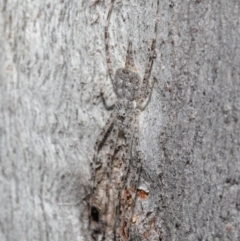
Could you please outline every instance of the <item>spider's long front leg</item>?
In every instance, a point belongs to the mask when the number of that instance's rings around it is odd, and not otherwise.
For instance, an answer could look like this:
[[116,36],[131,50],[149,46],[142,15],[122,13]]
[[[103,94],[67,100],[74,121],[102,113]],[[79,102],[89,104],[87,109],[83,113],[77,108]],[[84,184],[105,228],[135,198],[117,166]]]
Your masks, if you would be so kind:
[[150,84],[149,81],[151,75],[153,64],[153,63],[155,56],[156,40],[157,36],[158,20],[157,15],[158,17],[159,11],[159,0],[157,2],[157,9],[155,25],[154,30],[154,37],[152,41],[150,53],[150,55],[148,59],[147,67],[146,67],[142,84],[140,90],[137,102],[138,102],[139,107],[140,106],[144,103],[151,93],[153,85],[154,85],[154,81],[153,80]]
[[104,31],[105,43],[106,57],[108,69],[111,81],[114,86],[114,71],[112,66],[111,57],[110,59],[109,44],[109,35],[108,28],[109,30],[110,19],[113,8],[114,2],[116,0],[112,0],[111,3],[110,9],[109,9],[108,13],[105,27]]

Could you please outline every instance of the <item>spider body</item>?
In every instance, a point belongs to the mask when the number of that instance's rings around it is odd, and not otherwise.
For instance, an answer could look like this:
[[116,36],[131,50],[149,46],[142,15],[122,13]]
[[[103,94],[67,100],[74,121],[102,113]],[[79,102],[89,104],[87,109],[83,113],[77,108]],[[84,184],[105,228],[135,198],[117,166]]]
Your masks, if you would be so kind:
[[[96,142],[92,168],[92,177],[93,183],[90,204],[89,220],[93,240],[100,241],[101,240],[109,241],[118,240],[125,241],[129,240],[129,234],[139,180],[141,168],[143,160],[143,156],[139,146],[139,118],[140,110],[144,109],[143,103],[150,98],[154,81],[149,82],[155,53],[157,22],[155,24],[155,37],[152,41],[150,57],[148,59],[148,63],[142,80],[135,67],[131,41],[128,44],[125,67],[117,69],[115,75],[113,70],[109,50],[109,35],[108,31],[111,13],[113,8],[114,0],[112,0],[108,14],[105,29],[105,44],[107,64],[112,85],[117,98],[113,111],[108,121],[99,136]],[[159,0],[157,1],[157,10],[159,7]]]

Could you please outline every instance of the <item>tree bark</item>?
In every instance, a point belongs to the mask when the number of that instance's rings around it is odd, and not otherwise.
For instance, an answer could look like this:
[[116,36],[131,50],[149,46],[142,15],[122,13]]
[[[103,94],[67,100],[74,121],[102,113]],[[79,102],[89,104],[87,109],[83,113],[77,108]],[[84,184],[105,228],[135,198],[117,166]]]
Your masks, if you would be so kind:
[[[110,1],[87,0],[75,1],[35,1],[5,0],[0,3],[0,66],[1,139],[0,212],[0,241],[29,240],[90,240],[88,231],[87,196],[90,190],[90,165],[93,155],[94,143],[111,113],[105,109],[100,97],[100,90],[103,89],[106,95],[115,97],[107,71],[104,41],[104,27]],[[157,79],[148,107],[141,113],[140,126],[140,145],[145,157],[139,185],[148,190],[148,196],[137,200],[139,215],[142,222],[136,229],[135,240],[176,240],[181,241],[212,240],[216,241],[227,240],[236,241],[240,240],[240,73],[240,2],[236,0],[205,1],[201,0],[190,1],[160,0],[160,7],[156,51],[157,56],[154,63],[152,74]],[[143,76],[151,41],[154,36],[154,25],[156,17],[156,1],[119,0],[115,2],[110,25],[110,49],[114,70],[124,66],[126,51],[129,39],[133,42],[138,73]]]

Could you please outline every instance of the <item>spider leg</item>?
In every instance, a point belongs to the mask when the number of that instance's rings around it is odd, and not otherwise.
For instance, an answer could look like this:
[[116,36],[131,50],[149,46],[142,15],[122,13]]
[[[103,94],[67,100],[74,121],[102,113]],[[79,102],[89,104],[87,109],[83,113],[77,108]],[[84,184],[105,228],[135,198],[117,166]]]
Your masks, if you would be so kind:
[[115,106],[115,103],[109,105],[107,102],[105,97],[104,96],[103,91],[102,93],[102,90],[100,94],[103,102],[104,107],[108,110],[113,110]]
[[[117,113],[114,111],[113,111],[105,126],[99,136],[95,144],[94,149],[94,165],[96,165],[96,161],[98,153],[102,147],[104,143],[104,141],[108,138],[106,137],[110,134],[112,127],[113,129],[114,122],[117,116]],[[97,166],[93,167],[96,168],[96,167]]]
[[138,185],[141,168],[142,162],[138,155],[139,146],[138,142],[139,142],[138,134],[139,130],[139,120],[138,116],[140,112],[139,110],[136,110],[132,121],[130,120],[128,121],[129,125],[127,129],[127,135],[125,151],[126,155],[125,159],[123,160],[125,164],[124,175],[122,178],[122,184],[120,187],[119,195],[119,199],[121,202],[120,211],[121,209],[119,224],[119,229],[118,233],[121,237],[121,240],[128,240],[130,225],[131,227],[131,221],[133,213],[134,205],[135,205],[136,191]]
[[147,90],[146,88],[144,95],[145,95],[145,98],[142,98],[138,103],[138,108],[142,110],[146,109],[145,108],[148,104],[150,100],[151,95],[154,84],[156,82],[156,78],[154,76],[153,80],[148,84]]
[[[120,172],[119,172],[117,180],[117,190],[115,198],[115,218],[114,233],[114,241],[123,241],[123,240],[120,234],[121,215],[122,203],[122,194],[123,188],[125,184],[126,179],[129,167],[129,151],[130,147],[129,143],[131,143],[132,137],[133,130],[132,125],[132,118],[127,117],[125,121],[126,124],[124,129],[124,133],[120,138],[118,143],[119,145],[116,150],[115,160],[119,160],[119,161],[115,163],[117,165]],[[116,163],[121,163],[120,166]]]
[[129,179],[127,183],[126,184],[128,185],[127,189],[129,193],[129,197],[131,201],[129,202],[127,208],[128,206],[129,214],[125,215],[128,220],[126,223],[126,232],[129,233],[131,225],[134,212],[134,209],[137,196],[137,190],[139,183],[140,179],[140,175],[144,158],[143,154],[140,149],[139,140],[139,118],[136,118],[136,120],[134,123],[134,132],[132,142],[132,147],[133,151],[132,156],[130,160],[131,169],[131,173],[129,173]]
[[[116,217],[112,216],[115,215],[114,190],[115,186],[114,185],[114,180],[112,180],[112,175],[111,177],[113,165],[113,157],[116,149],[116,145],[118,137],[119,129],[117,125],[114,125],[112,132],[113,134],[109,140],[110,145],[109,152],[107,156],[106,171],[107,178],[106,187],[106,192],[107,202],[105,202],[105,216],[104,214],[105,219],[106,229],[103,230],[103,240],[109,240],[107,239],[113,240],[114,230],[113,232],[113,227],[116,225],[112,223],[112,220],[116,220]],[[110,191],[110,187],[111,185],[112,189]],[[107,232],[107,236],[106,238],[106,234]]]
[[115,152],[117,139],[118,135],[118,126],[113,121],[113,126],[109,128],[110,132],[106,137],[102,148],[96,157],[98,165],[96,165],[94,178],[94,183],[91,198],[91,206],[89,220],[92,220],[93,222],[90,221],[90,226],[93,231],[92,235],[95,231],[96,240],[99,240],[99,235],[101,238],[101,240],[112,240],[113,234],[113,224],[112,220],[115,220],[114,213],[113,211],[115,207],[114,202],[115,200],[113,195],[116,189],[114,185],[114,181],[111,175],[113,170],[112,161]]
[[[156,53],[155,54],[156,42],[157,34],[158,22],[158,18],[156,17],[156,20],[154,30],[154,35],[155,35],[152,41],[150,55],[148,59],[147,67],[146,67],[144,75],[142,84],[140,90],[138,100],[138,104],[141,106],[149,96],[150,92],[151,93],[154,82],[150,83],[149,82],[153,65],[153,63]],[[159,13],[159,0],[157,2],[157,11],[156,15],[157,17]]]
[[109,35],[108,28],[109,30],[110,19],[113,8],[113,7],[115,0],[112,0],[111,3],[110,8],[108,12],[105,28],[104,33],[105,39],[105,43],[106,57],[108,69],[111,81],[114,86],[114,71],[112,66],[111,57],[110,59],[109,44]]
[[[94,189],[96,185],[96,171],[100,164],[101,167],[101,164],[98,159],[98,154],[102,147],[105,141],[111,132],[117,114],[116,114],[115,110],[111,115],[102,131],[99,136],[95,144],[94,151],[93,162],[91,168],[91,174],[93,182],[92,186],[90,202],[89,215],[89,223],[91,220],[91,214],[92,202],[94,191]],[[90,226],[90,223],[89,224]]]

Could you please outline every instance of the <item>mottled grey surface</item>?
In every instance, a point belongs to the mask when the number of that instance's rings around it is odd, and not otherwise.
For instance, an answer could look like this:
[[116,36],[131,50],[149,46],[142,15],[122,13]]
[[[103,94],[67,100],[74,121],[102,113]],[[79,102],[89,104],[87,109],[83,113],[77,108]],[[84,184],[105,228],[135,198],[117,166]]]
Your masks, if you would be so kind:
[[[89,189],[89,166],[93,153],[94,142],[105,123],[110,113],[105,110],[99,96],[100,91],[103,87],[107,95],[114,93],[107,73],[103,35],[106,16],[110,1],[66,1],[54,0],[50,1],[4,0],[0,2],[0,136],[0,171],[0,241],[31,240],[87,240],[86,235],[87,218],[86,207],[87,194]],[[140,130],[142,152],[146,155],[140,186],[149,191],[148,198],[137,201],[137,210],[141,210],[139,219],[146,217],[142,225],[146,227],[152,221],[150,211],[156,215],[155,226],[147,233],[141,233],[141,225],[136,229],[135,240],[155,240],[155,232],[161,232],[164,241],[194,241],[199,240],[212,241],[240,241],[240,71],[240,2],[236,0],[227,0],[212,1],[208,0],[170,1],[162,0],[160,4],[159,25],[157,43],[157,56],[153,69],[153,76],[157,78],[150,103],[141,115]],[[150,2],[141,0],[118,0],[114,6],[110,27],[110,50],[115,69],[123,67],[125,59],[128,39],[132,40],[135,53],[135,61],[140,75],[143,76],[148,50],[154,30],[155,9]]]

